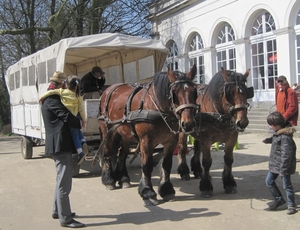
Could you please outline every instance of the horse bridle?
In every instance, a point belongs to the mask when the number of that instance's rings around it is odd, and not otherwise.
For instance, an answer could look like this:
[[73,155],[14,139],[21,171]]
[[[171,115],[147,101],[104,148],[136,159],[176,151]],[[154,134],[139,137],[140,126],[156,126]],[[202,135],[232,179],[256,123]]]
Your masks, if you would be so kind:
[[237,93],[238,92],[240,92],[242,90],[238,83],[237,78],[236,81],[225,82],[223,90],[223,92],[225,96],[226,100],[228,103],[228,110],[230,114],[233,114],[235,110],[245,109],[247,110],[249,106],[249,103],[243,104],[236,104],[234,105],[230,104],[229,100],[228,99],[228,87],[232,85],[235,85]]
[[[173,86],[180,83],[192,83],[195,87],[196,90],[196,83],[193,82],[189,80],[175,80],[174,82],[170,84],[170,94],[169,98],[171,102],[171,106],[170,110],[173,111],[174,114],[177,118],[178,119],[180,118],[179,113],[180,111],[185,109],[186,108],[193,108],[197,110],[195,111],[199,110],[199,105],[194,104],[192,103],[188,103],[180,105],[177,107],[175,106],[173,92]],[[196,92],[198,92],[197,89]]]
[[[179,114],[178,112],[186,108],[195,108],[196,110],[199,109],[199,105],[198,105],[191,103],[183,104],[177,107],[175,105],[173,98],[173,89],[172,89],[175,84],[181,83],[185,83],[185,82],[194,84],[195,86],[197,85],[193,82],[189,80],[175,80],[174,82],[170,84],[170,95],[168,99],[171,100],[171,104],[170,111],[172,111],[178,121],[180,118]],[[151,100],[167,126],[169,128],[170,132],[174,134],[178,134],[180,131],[181,130],[175,131],[170,127],[170,126],[161,112],[158,105],[157,104],[150,94],[149,95],[149,96]],[[155,97],[156,99],[156,94],[154,89],[154,85],[153,84],[152,90]],[[180,128],[180,125],[179,126]]]

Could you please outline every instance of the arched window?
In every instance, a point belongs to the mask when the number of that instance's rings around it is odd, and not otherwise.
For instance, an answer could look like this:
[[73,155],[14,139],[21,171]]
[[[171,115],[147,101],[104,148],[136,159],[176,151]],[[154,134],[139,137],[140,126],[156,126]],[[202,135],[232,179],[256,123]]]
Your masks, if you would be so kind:
[[194,33],[190,41],[189,48],[188,56],[189,58],[190,68],[195,64],[197,68],[196,80],[197,78],[197,83],[201,83],[201,84],[205,83],[205,77],[204,60],[204,56],[202,51],[201,50],[203,47],[203,42],[201,37],[198,33]]
[[178,48],[176,43],[172,40],[171,40],[167,43],[166,47],[167,46],[169,50],[169,52],[168,56],[166,60],[167,64],[170,68],[173,72],[174,71],[178,70]]
[[296,19],[295,27],[296,39],[296,56],[297,66],[296,64],[297,72],[296,70],[297,74],[297,83],[300,83],[300,11],[299,9]]
[[253,67],[252,76],[254,89],[259,90],[263,90],[274,89],[277,76],[277,49],[275,35],[274,37],[273,32],[276,28],[274,20],[272,16],[269,12],[265,11],[258,15],[255,19],[252,27],[250,41],[251,39],[252,63],[252,69]]
[[233,43],[235,39],[235,35],[233,30],[231,26],[227,23],[225,23],[221,28],[218,34],[217,39],[217,43],[216,47],[217,53],[217,70],[220,70],[221,68],[222,67],[229,70],[235,71],[236,69],[236,58],[235,47]]

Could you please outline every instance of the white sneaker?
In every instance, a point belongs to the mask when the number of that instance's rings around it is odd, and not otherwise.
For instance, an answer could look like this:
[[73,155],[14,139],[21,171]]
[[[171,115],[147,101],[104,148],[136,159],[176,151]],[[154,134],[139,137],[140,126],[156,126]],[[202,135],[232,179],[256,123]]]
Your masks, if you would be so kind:
[[82,145],[83,152],[85,155],[86,157],[89,153],[88,145],[87,145],[85,141]]

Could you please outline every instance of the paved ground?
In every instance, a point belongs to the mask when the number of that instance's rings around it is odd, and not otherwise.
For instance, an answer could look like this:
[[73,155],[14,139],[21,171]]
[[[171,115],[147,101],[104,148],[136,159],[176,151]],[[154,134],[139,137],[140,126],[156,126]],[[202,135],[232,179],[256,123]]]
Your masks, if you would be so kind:
[[[214,197],[210,199],[201,198],[198,188],[199,180],[181,181],[176,172],[176,155],[174,159],[172,181],[176,191],[176,201],[167,203],[161,201],[160,205],[153,207],[146,207],[136,191],[140,175],[139,159],[129,166],[129,172],[134,187],[126,190],[120,189],[108,192],[101,183],[101,179],[97,168],[90,174],[90,165],[85,161],[78,178],[74,178],[71,199],[72,208],[78,215],[76,219],[83,222],[87,225],[86,229],[132,229],[156,229],[173,230],[177,229],[230,230],[239,229],[248,230],[252,229],[267,230],[300,229],[299,216],[300,212],[292,216],[286,215],[286,206],[275,212],[270,212],[265,210],[271,197],[264,183],[267,172],[268,155],[270,146],[260,141],[269,135],[241,134],[239,140],[241,149],[235,151],[235,159],[233,171],[238,185],[238,194],[229,195],[224,193],[221,182],[222,162],[223,155],[222,150],[212,152],[213,164],[211,173],[213,178],[214,190]],[[25,161],[20,154],[20,139],[15,137],[6,138],[2,137],[0,143],[0,230],[17,230],[21,229],[30,230],[50,230],[61,229],[58,221],[51,218],[51,214],[55,176],[54,165],[51,159],[41,157],[44,147],[35,147],[33,159]],[[296,194],[297,203],[300,204],[300,192],[299,173],[297,172],[292,178]],[[160,167],[156,167],[153,173],[153,184],[157,185]],[[300,138],[295,138],[299,149],[296,156],[300,159]],[[192,157],[190,152],[188,158]],[[300,166],[298,162],[298,171]]]

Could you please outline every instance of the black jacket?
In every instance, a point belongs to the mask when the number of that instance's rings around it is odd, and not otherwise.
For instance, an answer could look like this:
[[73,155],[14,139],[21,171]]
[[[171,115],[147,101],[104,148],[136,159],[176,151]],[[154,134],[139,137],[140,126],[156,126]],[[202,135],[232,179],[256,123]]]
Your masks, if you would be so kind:
[[77,129],[81,128],[80,120],[71,113],[61,102],[60,96],[54,95],[46,98],[42,105],[42,114],[44,122],[46,134],[45,147],[45,154],[52,155],[56,153],[67,152],[74,152],[75,149],[68,125],[70,125]]
[[269,171],[273,173],[280,174],[281,176],[294,174],[296,169],[296,145],[293,139],[293,134],[296,130],[292,127],[287,127],[277,131],[271,138],[267,138],[264,143],[272,143],[271,147],[269,165]]
[[105,78],[97,79],[92,72],[90,72],[83,76],[83,77],[81,80],[81,95],[82,95],[86,93],[98,91],[102,89],[101,87],[104,86],[106,80]]

